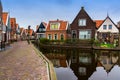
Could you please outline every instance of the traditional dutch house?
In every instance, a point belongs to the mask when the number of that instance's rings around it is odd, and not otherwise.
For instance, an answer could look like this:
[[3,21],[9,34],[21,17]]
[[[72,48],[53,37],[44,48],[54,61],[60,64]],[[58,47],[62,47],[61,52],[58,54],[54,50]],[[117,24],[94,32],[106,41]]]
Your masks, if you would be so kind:
[[84,7],[83,8],[82,6],[80,11],[73,21],[70,26],[71,26],[71,31],[72,39],[78,39],[83,40],[94,39],[95,35],[95,28],[96,24],[95,23],[90,17],[85,10]]
[[3,33],[3,29],[2,16],[2,12],[3,10],[1,0],[0,2],[0,47],[1,45],[2,39],[3,35],[2,37]]
[[67,40],[65,39],[69,38],[70,35],[68,33],[69,25],[68,21],[58,20],[58,19],[54,21],[49,21],[46,31],[46,38],[52,40]]
[[46,34],[45,34],[47,26],[47,23],[43,22],[42,21],[40,25],[37,25],[36,29],[37,27],[36,32],[36,37],[37,39],[42,38],[46,38]]
[[[104,21],[102,21],[102,22],[98,27],[97,25],[98,30],[97,28],[97,34],[96,32],[97,36],[97,39],[103,42],[111,43],[115,43],[118,42],[119,30],[117,26],[111,19],[108,15]],[[96,22],[97,22],[97,21],[96,20]]]
[[16,24],[16,37],[18,41],[20,38],[20,28],[19,24]]
[[10,18],[11,26],[11,39],[12,41],[16,40],[16,18]]
[[7,44],[10,40],[10,34],[11,28],[10,21],[10,17],[8,12],[3,12],[2,14],[2,18],[4,31],[5,32],[4,35],[3,41],[4,40]]
[[26,33],[27,39],[29,34],[30,39],[34,39],[35,38],[34,31],[33,29],[27,30],[29,29],[25,29],[24,32]]
[[26,33],[24,28],[20,28],[20,36],[21,40],[25,40],[27,36],[27,33]]

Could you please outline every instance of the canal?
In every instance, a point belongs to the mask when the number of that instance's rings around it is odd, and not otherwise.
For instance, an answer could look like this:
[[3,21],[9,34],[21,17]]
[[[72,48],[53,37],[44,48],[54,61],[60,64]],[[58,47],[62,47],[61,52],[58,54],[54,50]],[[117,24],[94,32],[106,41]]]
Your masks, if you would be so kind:
[[56,49],[55,47],[39,47],[40,50],[54,65],[57,76],[57,79],[60,80],[120,80],[120,75],[119,77],[120,71],[120,51],[112,50],[97,49],[87,48],[63,48],[61,47]]

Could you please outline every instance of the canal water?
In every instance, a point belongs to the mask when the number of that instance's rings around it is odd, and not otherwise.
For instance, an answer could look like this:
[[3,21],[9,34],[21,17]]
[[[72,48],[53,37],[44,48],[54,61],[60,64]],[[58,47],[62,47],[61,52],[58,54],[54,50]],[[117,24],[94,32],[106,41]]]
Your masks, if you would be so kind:
[[41,50],[43,53],[54,65],[58,80],[120,80],[120,51],[99,50],[83,49],[67,49],[62,49],[56,50],[58,49],[53,49],[49,50],[41,49]]

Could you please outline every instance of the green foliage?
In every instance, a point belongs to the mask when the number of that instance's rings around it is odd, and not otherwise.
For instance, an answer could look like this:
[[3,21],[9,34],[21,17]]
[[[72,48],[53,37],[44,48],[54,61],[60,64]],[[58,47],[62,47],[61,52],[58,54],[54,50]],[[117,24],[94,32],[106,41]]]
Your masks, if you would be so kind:
[[105,43],[107,44],[103,43],[102,43],[101,42],[100,47],[107,48],[114,48],[114,45],[113,44]]
[[67,44],[72,44],[72,39],[66,39],[65,42]]
[[40,43],[45,44],[49,44],[50,42],[50,40],[45,38],[41,38],[39,39]]

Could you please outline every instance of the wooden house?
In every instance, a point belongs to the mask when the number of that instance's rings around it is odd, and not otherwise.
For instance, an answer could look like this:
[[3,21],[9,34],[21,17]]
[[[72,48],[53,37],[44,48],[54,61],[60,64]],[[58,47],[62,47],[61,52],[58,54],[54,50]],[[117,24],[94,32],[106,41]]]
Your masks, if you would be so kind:
[[37,39],[42,38],[46,38],[46,34],[45,34],[47,26],[47,23],[43,22],[41,22],[41,24],[37,26],[36,33],[36,37]]
[[[104,21],[100,22],[102,23],[98,25],[100,26],[97,26],[97,31],[96,36],[97,34],[97,39],[103,42],[112,43],[116,43],[118,41],[119,33],[119,29],[115,23],[113,22],[109,16],[107,16]],[[96,22],[97,24],[97,21]]]

